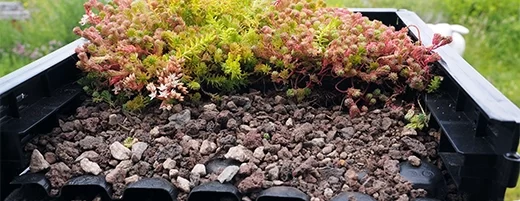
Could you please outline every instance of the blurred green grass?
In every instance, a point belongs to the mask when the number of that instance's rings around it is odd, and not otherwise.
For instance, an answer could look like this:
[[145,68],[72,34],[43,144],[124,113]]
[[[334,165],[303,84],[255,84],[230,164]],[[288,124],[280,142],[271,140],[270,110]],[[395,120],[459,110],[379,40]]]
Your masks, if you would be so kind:
[[[27,64],[76,39],[77,37],[72,33],[72,29],[77,26],[79,20],[83,14],[83,4],[84,0],[6,0],[9,1],[22,2],[25,8],[31,12],[31,18],[27,20],[14,21],[10,20],[0,20],[0,77],[13,71]],[[17,54],[12,50],[16,49]]]

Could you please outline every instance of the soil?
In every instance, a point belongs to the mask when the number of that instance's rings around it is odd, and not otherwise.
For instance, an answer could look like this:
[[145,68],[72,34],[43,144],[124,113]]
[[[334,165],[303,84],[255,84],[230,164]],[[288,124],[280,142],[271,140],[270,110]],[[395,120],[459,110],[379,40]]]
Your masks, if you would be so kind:
[[[28,154],[37,148],[51,166],[46,175],[51,182],[54,195],[69,178],[86,174],[96,174],[105,175],[107,182],[111,183],[114,190],[113,197],[119,197],[127,184],[146,177],[159,177],[169,180],[180,189],[179,200],[185,200],[190,189],[205,182],[220,180],[225,167],[217,159],[229,158],[240,170],[231,168],[225,172],[231,174],[229,179],[249,199],[254,200],[260,190],[279,185],[296,187],[311,196],[313,201],[328,200],[344,191],[355,191],[370,195],[380,201],[398,200],[403,201],[426,194],[421,189],[412,190],[411,184],[400,177],[398,163],[409,160],[413,164],[420,164],[420,159],[436,163],[437,132],[419,133],[404,128],[403,111],[373,110],[356,118],[350,118],[347,113],[338,108],[312,107],[307,104],[298,104],[274,93],[268,95],[253,91],[246,94],[234,96],[222,96],[218,104],[207,102],[195,104],[177,105],[170,111],[162,111],[154,107],[138,114],[129,113],[102,103],[93,103],[88,99],[76,111],[74,115],[61,118],[60,125],[50,133],[36,137],[25,147]],[[129,136],[136,140],[127,148],[123,144]]]

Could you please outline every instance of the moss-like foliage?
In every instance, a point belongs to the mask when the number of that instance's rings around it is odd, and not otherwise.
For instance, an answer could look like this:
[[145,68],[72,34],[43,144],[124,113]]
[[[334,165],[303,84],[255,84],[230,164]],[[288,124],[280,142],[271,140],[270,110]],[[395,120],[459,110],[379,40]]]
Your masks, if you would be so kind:
[[378,103],[390,103],[408,88],[420,91],[425,90],[434,91],[441,81],[430,73],[430,64],[438,60],[439,56],[431,50],[451,42],[451,38],[446,38],[436,35],[432,47],[426,47],[409,39],[407,27],[398,31],[377,21],[372,21],[358,13],[353,13],[343,8],[328,8],[322,0],[229,0],[225,1],[203,0],[115,0],[107,4],[92,0],[84,4],[86,13],[81,21],[84,26],[75,28],[73,32],[91,41],[76,49],[79,58],[78,67],[94,76],[88,76],[98,82],[90,85],[95,87],[95,91],[111,89],[115,95],[123,94],[126,108],[139,109],[150,101],[143,100],[143,96],[162,101],[161,108],[170,110],[174,104],[187,98],[196,102],[208,87],[226,92],[251,84],[251,80],[262,78],[291,86],[287,94],[301,101],[307,96],[314,85],[320,85],[325,78],[335,83],[337,91],[345,94],[344,105],[349,108],[351,115],[357,115],[361,110]]

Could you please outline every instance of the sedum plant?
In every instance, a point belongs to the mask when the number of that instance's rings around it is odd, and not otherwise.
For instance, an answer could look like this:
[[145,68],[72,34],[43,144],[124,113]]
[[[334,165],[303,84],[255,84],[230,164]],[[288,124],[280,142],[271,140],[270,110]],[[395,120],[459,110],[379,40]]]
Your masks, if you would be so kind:
[[129,108],[140,108],[139,103],[146,104],[142,97],[160,100],[162,109],[171,109],[173,103],[184,100],[187,95],[194,100],[200,99],[200,92],[204,93],[209,90],[228,92],[250,84],[255,80],[266,80],[290,86],[287,95],[301,101],[310,94],[312,88],[325,82],[334,83],[335,89],[345,95],[344,103],[353,117],[369,107],[382,104],[391,106],[395,99],[409,89],[432,92],[439,87],[441,79],[433,74],[429,66],[440,58],[433,50],[451,42],[451,38],[435,35],[432,46],[426,47],[408,37],[408,27],[399,30],[341,8],[330,8],[321,0],[229,0],[225,1],[203,0],[117,0],[106,4],[93,0],[84,3],[86,13],[80,22],[84,27],[75,27],[74,32],[90,41],[77,49],[79,60],[78,67],[98,77],[98,81],[118,95],[122,94],[132,101],[126,104]]
[[[329,8],[321,1],[282,0],[267,12],[262,19],[268,23],[261,28],[261,42],[254,51],[265,64],[272,67],[271,76],[273,82],[291,84],[293,88],[310,88],[315,85],[319,85],[325,80],[334,82],[336,90],[345,94],[344,105],[348,107],[351,115],[354,116],[360,113],[360,107],[366,110],[371,106],[380,103],[391,104],[397,96],[405,92],[407,88],[422,91],[426,89],[433,90],[440,84],[439,78],[431,74],[430,64],[440,59],[439,55],[432,51],[451,42],[451,38],[435,35],[432,46],[426,47],[408,37],[408,27],[404,28],[398,31],[393,27],[386,26],[379,21],[372,21],[358,13],[354,13],[342,8]],[[435,83],[429,84],[433,78]]]
[[90,0],[84,4],[86,13],[80,22],[85,28],[75,27],[73,32],[91,41],[76,50],[79,58],[78,67],[87,72],[96,74],[107,81],[106,86],[112,88],[115,94],[123,93],[129,96],[135,96],[144,93],[152,99],[162,100],[161,108],[170,109],[175,101],[183,101],[189,90],[198,91],[203,87],[212,87],[220,90],[229,91],[247,84],[248,70],[255,67],[256,59],[250,48],[257,40],[258,34],[256,33],[258,22],[255,18],[262,5],[252,5],[252,0],[234,0],[224,1],[202,0],[145,0],[115,0],[106,5],[96,0]]

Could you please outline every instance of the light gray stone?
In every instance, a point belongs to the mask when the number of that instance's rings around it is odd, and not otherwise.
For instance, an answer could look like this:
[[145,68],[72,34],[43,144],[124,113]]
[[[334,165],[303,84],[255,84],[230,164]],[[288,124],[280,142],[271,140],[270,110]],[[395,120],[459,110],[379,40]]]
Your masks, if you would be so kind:
[[246,162],[250,160],[253,154],[252,152],[245,147],[241,145],[237,145],[239,146],[231,147],[228,151],[224,156],[224,157],[228,159],[232,159],[237,160],[241,162]]
[[160,127],[156,126],[150,130],[149,133],[152,137],[158,137],[160,134],[159,128]]
[[176,166],[176,161],[172,160],[171,158],[167,158],[164,162],[163,164],[163,168],[166,169],[174,169]]
[[126,160],[130,159],[131,153],[131,152],[129,149],[119,142],[115,142],[111,144],[109,148],[110,148],[111,154],[115,159],[120,160]]
[[134,157],[138,160],[141,160],[142,156],[144,152],[148,147],[148,144],[144,142],[138,142],[132,145],[132,157]]
[[212,153],[216,150],[217,147],[215,143],[208,140],[204,140],[201,145],[200,148],[199,152],[204,155],[206,155]]
[[200,176],[205,176],[206,174],[206,169],[205,165],[201,164],[196,164],[192,170],[191,173],[194,174],[198,174]]
[[83,152],[80,156],[79,155],[75,161],[76,162],[78,162],[85,158],[90,159],[88,160],[92,160],[100,156],[99,155],[99,154],[94,151],[85,151],[87,152]]
[[233,166],[230,166],[226,167],[218,177],[218,181],[222,183],[231,181],[233,178],[238,172],[240,168],[237,166],[231,165]]
[[256,148],[253,153],[253,157],[254,157],[259,160],[261,160],[265,157],[264,148],[263,146],[260,146]]
[[123,160],[125,161],[121,161],[116,167],[117,168],[124,169],[122,170],[128,171],[132,166],[133,165],[131,160]]
[[42,154],[36,149],[34,149],[31,156],[30,167],[30,171],[34,173],[42,171],[47,169],[51,167],[50,166],[49,162],[47,162]]
[[139,176],[137,175],[133,175],[124,179],[125,183],[126,184],[133,183],[139,180]]
[[176,129],[180,129],[184,127],[188,122],[191,118],[191,111],[188,109],[186,109],[178,113],[171,115],[168,119],[173,125]]
[[102,170],[98,164],[94,162],[92,162],[87,158],[85,158],[80,161],[80,166],[84,172],[89,173],[95,175],[99,175],[102,171]]
[[187,193],[188,192],[190,192],[190,181],[184,178],[179,176],[178,178],[177,176],[176,183],[178,188],[183,191]]

